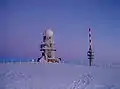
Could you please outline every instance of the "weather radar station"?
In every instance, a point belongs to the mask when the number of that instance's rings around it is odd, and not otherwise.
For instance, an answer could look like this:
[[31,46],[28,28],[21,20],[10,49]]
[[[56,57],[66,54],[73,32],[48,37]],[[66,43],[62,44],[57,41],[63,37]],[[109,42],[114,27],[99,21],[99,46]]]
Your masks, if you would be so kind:
[[41,57],[37,59],[37,62],[40,62],[43,57],[43,59],[44,61],[49,62],[56,63],[60,63],[61,62],[61,58],[56,57],[55,54],[56,50],[54,46],[55,46],[54,40],[53,37],[53,31],[50,29],[49,29],[45,30],[45,32],[43,34],[43,41],[41,42],[40,49],[41,53]]
[[[46,29],[43,34],[42,41],[40,45],[41,56],[37,59],[37,62],[45,61],[46,62],[56,63],[60,63],[65,62],[60,59],[62,58],[57,57],[56,54],[55,44],[54,39],[54,35],[53,37],[54,34],[52,30],[50,29]],[[92,46],[92,40],[91,29],[89,28],[88,32],[89,30],[89,49],[87,53],[89,64],[89,66],[92,66],[93,65],[93,61],[94,57]]]

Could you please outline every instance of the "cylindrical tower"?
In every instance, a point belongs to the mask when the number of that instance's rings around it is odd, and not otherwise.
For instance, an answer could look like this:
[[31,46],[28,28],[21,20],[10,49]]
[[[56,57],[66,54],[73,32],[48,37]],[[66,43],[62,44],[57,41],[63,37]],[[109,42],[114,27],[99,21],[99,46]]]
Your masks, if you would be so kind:
[[50,29],[49,29],[45,31],[46,41],[45,39],[46,49],[45,53],[47,56],[47,58],[50,58],[55,59],[55,51],[56,51],[54,47],[54,42],[53,35],[53,31]]
[[47,31],[46,29],[43,35],[43,42],[41,43],[41,47],[40,51],[42,51],[42,57],[41,58],[40,57],[38,61],[43,57],[44,57],[45,60],[49,62],[49,61],[52,62],[59,62],[56,57],[55,54],[56,49],[55,49],[54,45],[55,45],[53,37],[53,31],[51,29],[47,29]]

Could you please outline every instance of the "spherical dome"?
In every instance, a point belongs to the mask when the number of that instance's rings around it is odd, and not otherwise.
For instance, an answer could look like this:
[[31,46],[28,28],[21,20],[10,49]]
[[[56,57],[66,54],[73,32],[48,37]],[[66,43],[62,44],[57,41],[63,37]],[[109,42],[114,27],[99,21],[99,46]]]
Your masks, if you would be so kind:
[[48,38],[49,37],[53,36],[53,31],[51,29],[47,29],[45,32],[45,34]]

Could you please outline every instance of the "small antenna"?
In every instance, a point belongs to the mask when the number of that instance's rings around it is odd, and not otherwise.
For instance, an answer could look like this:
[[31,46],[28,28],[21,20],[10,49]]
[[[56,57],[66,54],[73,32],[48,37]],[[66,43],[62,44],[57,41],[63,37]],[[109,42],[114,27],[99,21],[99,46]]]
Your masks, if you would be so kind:
[[89,49],[87,53],[87,54],[89,61],[89,66],[92,66],[93,60],[94,59],[93,56],[94,58],[92,47],[92,38],[90,37],[92,37],[91,33],[91,29],[89,27]]

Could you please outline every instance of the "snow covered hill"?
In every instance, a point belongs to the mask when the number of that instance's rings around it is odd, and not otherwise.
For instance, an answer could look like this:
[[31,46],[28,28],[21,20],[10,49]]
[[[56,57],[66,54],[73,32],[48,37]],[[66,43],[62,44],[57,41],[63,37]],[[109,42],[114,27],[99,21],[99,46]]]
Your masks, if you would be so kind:
[[4,64],[0,64],[0,89],[120,89],[120,69],[116,68],[103,68],[97,67],[81,66],[77,65],[61,64],[42,63],[30,63],[24,62],[26,63],[16,63]]

